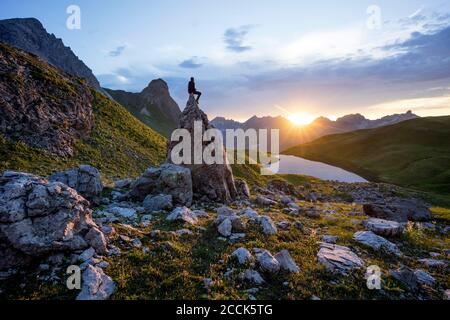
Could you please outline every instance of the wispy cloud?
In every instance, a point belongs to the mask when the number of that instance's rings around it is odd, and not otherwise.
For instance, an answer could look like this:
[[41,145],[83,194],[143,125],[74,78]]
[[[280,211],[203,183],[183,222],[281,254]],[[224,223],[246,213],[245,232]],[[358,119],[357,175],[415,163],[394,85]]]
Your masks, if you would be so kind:
[[109,52],[109,56],[112,57],[117,57],[121,55],[122,55],[126,48],[126,46],[119,46]]
[[246,37],[249,32],[255,26],[251,25],[246,25],[236,28],[230,28],[225,31],[224,36],[224,40],[226,44],[227,49],[231,51],[239,53],[242,52],[247,51],[252,49],[252,47],[244,43]]
[[179,64],[179,67],[183,68],[192,69],[196,69],[202,67],[203,65],[202,63],[198,62],[198,58],[194,56],[194,57],[191,58],[183,61]]

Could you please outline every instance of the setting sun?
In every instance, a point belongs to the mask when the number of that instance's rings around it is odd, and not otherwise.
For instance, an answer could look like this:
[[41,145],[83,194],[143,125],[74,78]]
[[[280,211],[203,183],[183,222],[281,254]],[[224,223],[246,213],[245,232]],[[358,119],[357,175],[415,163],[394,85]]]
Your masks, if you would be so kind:
[[297,113],[289,116],[288,119],[295,124],[299,126],[309,124],[314,121],[314,116],[311,115],[306,113]]

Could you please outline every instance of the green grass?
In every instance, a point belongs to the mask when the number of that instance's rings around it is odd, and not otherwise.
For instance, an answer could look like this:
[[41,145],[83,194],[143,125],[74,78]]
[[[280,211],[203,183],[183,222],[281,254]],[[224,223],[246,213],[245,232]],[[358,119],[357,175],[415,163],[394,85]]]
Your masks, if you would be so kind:
[[342,134],[330,135],[302,145],[288,149],[282,153],[302,157],[335,165],[357,173],[372,181],[380,181],[428,192],[429,196],[437,202],[450,206],[450,141],[450,116],[432,117],[409,120],[393,125],[374,129],[362,130]]
[[[92,132],[88,138],[78,141],[76,145],[76,155],[71,158],[58,157],[44,150],[31,147],[22,142],[10,141],[0,134],[0,171],[7,170],[15,170],[29,172],[42,175],[48,175],[54,172],[83,164],[89,164],[98,168],[101,172],[103,178],[108,181],[118,178],[135,177],[139,175],[150,165],[157,165],[165,159],[167,140],[159,134],[139,121],[123,107],[107,98],[91,88],[94,119]],[[76,92],[77,87],[83,80],[69,77],[60,73],[58,70],[33,56],[0,43],[2,52],[15,58],[23,60],[32,71],[32,81],[45,81],[49,87],[60,89],[67,93],[66,99]],[[0,77],[12,80],[19,86],[25,80],[16,75],[6,72]],[[53,96],[45,96],[44,99],[53,99]]]

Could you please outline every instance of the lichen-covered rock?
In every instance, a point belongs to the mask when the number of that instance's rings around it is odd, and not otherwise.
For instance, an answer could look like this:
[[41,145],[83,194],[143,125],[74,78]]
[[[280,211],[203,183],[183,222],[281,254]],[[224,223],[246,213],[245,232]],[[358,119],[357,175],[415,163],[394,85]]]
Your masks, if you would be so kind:
[[377,204],[364,204],[363,207],[364,213],[369,216],[382,219],[400,222],[415,221],[429,221],[431,218],[431,213],[428,206],[420,200],[412,198],[410,199],[405,199],[395,198],[391,199],[385,203]]
[[401,255],[399,248],[393,243],[380,236],[377,235],[371,231],[360,231],[355,233],[353,237],[356,241],[372,248],[376,250],[382,250],[388,253],[393,254],[399,256]]
[[292,258],[287,250],[283,250],[281,251],[275,255],[275,259],[279,262],[281,269],[292,273],[299,273],[300,269]]
[[273,235],[277,233],[278,231],[275,225],[272,220],[269,216],[259,216],[257,219],[257,220],[261,227],[264,234],[267,235]]
[[147,210],[152,212],[157,211],[163,211],[170,210],[173,208],[172,199],[172,195],[166,195],[160,194],[162,195],[155,195],[157,196],[149,195],[144,199],[143,204],[144,208]]
[[380,219],[375,218],[371,218],[363,222],[363,225],[369,230],[379,235],[386,236],[397,236],[403,233],[404,227],[399,223],[395,221],[391,221]]
[[185,207],[179,207],[174,209],[171,213],[166,219],[170,221],[180,221],[195,225],[198,221],[197,217],[195,216],[189,208]]
[[325,243],[321,243],[320,249],[317,255],[318,262],[326,267],[330,271],[341,274],[348,274],[351,270],[363,268],[365,264],[355,253],[351,251],[348,247]]
[[175,205],[190,206],[192,202],[193,192],[191,174],[190,170],[187,168],[171,164],[164,164],[159,167],[151,167],[146,170],[143,175],[133,182],[131,186],[130,196],[143,200],[149,195],[157,195],[162,194],[171,195]]
[[237,260],[240,264],[244,264],[252,260],[253,258],[252,254],[245,248],[241,247],[241,248],[236,249],[232,254],[231,256],[237,259]]
[[266,250],[262,250],[262,251],[256,254],[256,259],[262,271],[275,274],[276,273],[278,273],[281,267],[279,262],[270,252]]
[[103,190],[103,186],[101,180],[100,172],[96,168],[89,165],[82,165],[77,168],[70,169],[65,171],[56,173],[47,178],[51,181],[55,181],[63,183],[70,187],[74,189],[80,194],[88,200],[96,204],[100,204],[101,200],[101,194]]
[[100,267],[88,265],[86,269],[82,275],[82,286],[81,290],[76,299],[79,300],[106,300],[114,293],[116,286],[111,277],[107,276]]
[[[213,201],[220,202],[229,202],[233,200],[238,196],[232,171],[227,158],[225,147],[221,144],[223,157],[220,164],[206,164],[203,159],[200,164],[196,164],[194,160],[195,153],[193,152],[195,143],[194,138],[194,132],[195,122],[201,122],[201,136],[206,131],[214,127],[210,125],[206,114],[200,110],[194,97],[190,96],[186,106],[179,120],[178,128],[187,130],[190,134],[191,138],[191,157],[189,163],[181,164],[185,167],[191,170],[193,189],[194,193],[200,196],[205,196]],[[179,141],[169,142],[167,161],[173,164],[172,151]],[[201,151],[202,152],[213,142],[202,142]]]
[[92,212],[89,208],[89,203],[73,189],[59,182],[49,182],[46,178],[24,173],[6,171],[0,178],[0,248],[2,259],[0,259],[0,269],[24,265],[33,259],[60,252],[85,249],[92,245],[102,253],[106,251],[105,244],[106,239],[92,219]]

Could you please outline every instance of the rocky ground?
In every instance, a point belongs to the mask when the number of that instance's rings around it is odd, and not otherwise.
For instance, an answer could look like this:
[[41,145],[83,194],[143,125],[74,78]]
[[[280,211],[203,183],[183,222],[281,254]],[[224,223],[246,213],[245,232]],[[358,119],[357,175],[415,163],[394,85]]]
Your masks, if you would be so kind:
[[[158,168],[151,168],[139,179],[116,181],[115,186],[102,187],[98,170],[85,166],[52,176],[49,180],[33,176],[7,172],[0,178],[0,199],[2,252],[2,276],[0,297],[11,299],[301,299],[448,299],[450,283],[448,263],[450,251],[450,209],[429,208],[421,201],[400,188],[381,184],[350,184],[321,181],[304,177],[296,184],[275,176],[265,187],[250,187],[241,180],[238,184],[239,198],[225,205],[196,195],[189,183],[189,170],[168,164]],[[66,289],[66,268],[74,263],[83,269],[83,286],[81,291]],[[381,290],[368,290],[366,268],[377,265],[381,272]],[[57,179],[70,184],[73,190]],[[91,204],[81,196],[91,199]],[[149,170],[153,177],[148,180]],[[142,188],[144,181],[148,188]]]

